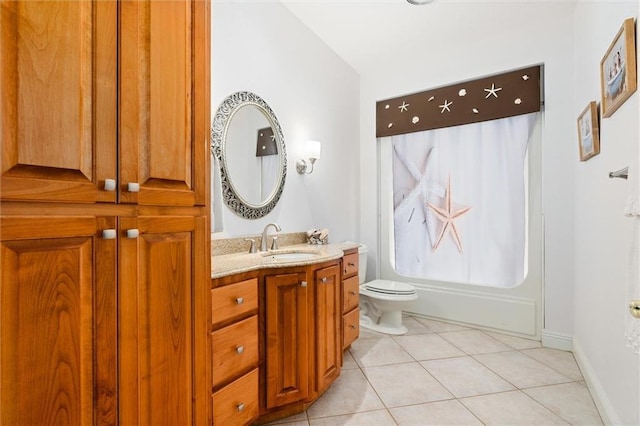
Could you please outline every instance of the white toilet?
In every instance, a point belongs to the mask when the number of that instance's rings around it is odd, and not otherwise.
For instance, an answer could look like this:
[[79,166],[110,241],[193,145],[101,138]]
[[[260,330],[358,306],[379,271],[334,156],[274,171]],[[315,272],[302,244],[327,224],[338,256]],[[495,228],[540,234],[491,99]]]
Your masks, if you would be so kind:
[[359,248],[359,279],[360,283],[359,290],[360,326],[367,329],[385,334],[400,335],[407,333],[407,328],[402,323],[402,310],[407,308],[411,302],[417,300],[417,295],[415,287],[407,283],[378,279],[365,283],[367,256],[367,247],[362,244]]

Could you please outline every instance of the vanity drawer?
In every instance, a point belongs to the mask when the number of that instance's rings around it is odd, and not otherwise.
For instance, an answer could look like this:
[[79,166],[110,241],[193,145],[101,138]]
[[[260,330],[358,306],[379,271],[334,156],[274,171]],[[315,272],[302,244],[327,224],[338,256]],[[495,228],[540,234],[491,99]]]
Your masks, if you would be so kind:
[[359,302],[359,281],[358,276],[354,276],[354,277],[343,279],[343,312],[346,312],[358,306]]
[[224,383],[243,372],[258,365],[258,323],[257,314],[244,320],[218,330],[212,333],[212,353],[213,387]]
[[257,368],[220,390],[214,393],[212,397],[213,411],[213,425],[242,425],[247,424],[254,420],[258,417],[259,413],[258,380],[258,370]]
[[212,324],[214,328],[221,323],[238,317],[258,309],[258,281],[256,277],[248,280],[243,281],[226,286],[216,288],[211,290],[212,304]]
[[343,277],[347,277],[358,274],[358,252],[351,254],[343,255]]
[[356,308],[351,311],[343,316],[343,349],[348,347],[354,341],[358,338],[359,334],[359,308]]

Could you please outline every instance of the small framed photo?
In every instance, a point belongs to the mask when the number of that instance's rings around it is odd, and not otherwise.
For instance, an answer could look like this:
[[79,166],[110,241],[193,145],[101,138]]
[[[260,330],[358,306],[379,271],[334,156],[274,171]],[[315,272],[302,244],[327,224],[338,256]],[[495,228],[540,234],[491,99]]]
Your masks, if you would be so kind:
[[578,136],[580,157],[580,161],[585,161],[600,153],[599,130],[597,105],[596,101],[591,101],[579,116],[577,120],[578,130]]
[[635,47],[635,23],[634,18],[627,18],[623,24],[600,63],[601,85],[601,96],[602,114],[604,118],[609,117],[637,90],[637,83]]

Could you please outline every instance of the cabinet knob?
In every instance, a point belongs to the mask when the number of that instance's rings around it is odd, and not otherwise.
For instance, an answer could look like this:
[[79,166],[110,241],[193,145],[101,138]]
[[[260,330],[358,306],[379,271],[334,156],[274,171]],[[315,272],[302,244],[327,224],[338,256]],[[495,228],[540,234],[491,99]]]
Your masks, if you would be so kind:
[[102,238],[105,239],[116,239],[117,235],[117,231],[114,229],[106,229],[102,231]]
[[356,292],[352,290],[348,292],[350,293],[348,294],[355,295],[356,295]]
[[236,348],[236,352],[239,354],[242,354],[244,351],[244,346],[241,345]]
[[244,298],[240,297],[236,298],[236,304],[238,304],[239,305],[244,303]]
[[104,186],[104,190],[107,191],[115,191],[116,189],[116,180],[114,179],[105,179]]
[[305,281],[301,281],[300,286],[303,287],[307,287],[307,282]]
[[133,182],[129,182],[127,185],[127,191],[130,192],[138,192],[140,191],[140,187],[139,183]]
[[356,326],[352,324],[351,326],[350,324],[350,328],[352,329],[356,329]]
[[237,404],[237,410],[238,412],[242,412],[245,408],[245,404],[244,403],[241,403]]
[[324,277],[320,280],[323,284],[327,283],[327,279],[328,278]]
[[128,229],[127,231],[126,229],[126,234],[127,238],[134,239],[139,237],[139,230],[137,229]]
[[355,267],[355,263],[352,262],[348,262],[348,266]]

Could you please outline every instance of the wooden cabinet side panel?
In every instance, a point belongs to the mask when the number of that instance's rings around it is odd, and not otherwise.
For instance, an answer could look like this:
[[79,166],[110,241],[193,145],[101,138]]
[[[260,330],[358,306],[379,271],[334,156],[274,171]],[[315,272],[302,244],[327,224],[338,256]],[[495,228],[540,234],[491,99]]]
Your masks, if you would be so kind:
[[[80,202],[115,201],[115,194],[99,192],[99,180],[108,175],[115,177],[115,116],[115,55],[116,7],[114,2],[24,1],[2,1],[1,36],[2,76],[1,81],[2,113],[2,156],[1,171],[2,199],[10,200],[75,201]],[[95,162],[100,155],[100,163]]]
[[266,296],[267,300],[266,315],[266,402],[267,408],[272,408],[303,400],[309,395],[308,334],[308,323],[309,285],[302,286],[306,279],[306,274],[291,273],[269,276],[265,277]]
[[[101,219],[94,222],[93,233],[81,227],[77,230],[66,228],[60,231],[58,236],[45,239],[38,238],[38,230],[48,222],[41,218],[14,218],[11,223],[22,221],[22,228],[32,227],[33,233],[11,240],[3,239],[0,249],[2,269],[0,295],[0,355],[1,359],[0,376],[0,424],[84,424],[111,423],[115,422],[116,364],[114,289],[115,242],[96,241],[96,223],[102,226],[114,225],[114,219]],[[95,269],[100,256],[99,268]],[[97,271],[104,275],[98,278]]]
[[[197,298],[205,297],[206,292],[195,293],[199,284],[194,275],[194,260],[198,254],[195,249],[196,218],[162,217],[121,218],[121,229],[138,229],[141,235],[136,239],[121,238],[119,291],[121,356],[119,397],[120,407],[120,423],[125,424],[194,424],[194,402],[197,398],[194,364],[195,327],[206,336],[206,329],[195,325],[193,302]],[[205,352],[207,347],[199,347]]]
[[211,104],[210,100],[211,88],[211,59],[210,46],[211,42],[210,29],[211,6],[209,0],[195,1],[193,20],[194,44],[192,51],[194,71],[192,84],[193,90],[193,108],[194,126],[193,131],[195,147],[193,159],[193,164],[195,175],[194,187],[195,193],[195,204],[209,206],[211,193],[210,184],[211,151],[210,144],[211,120]]

